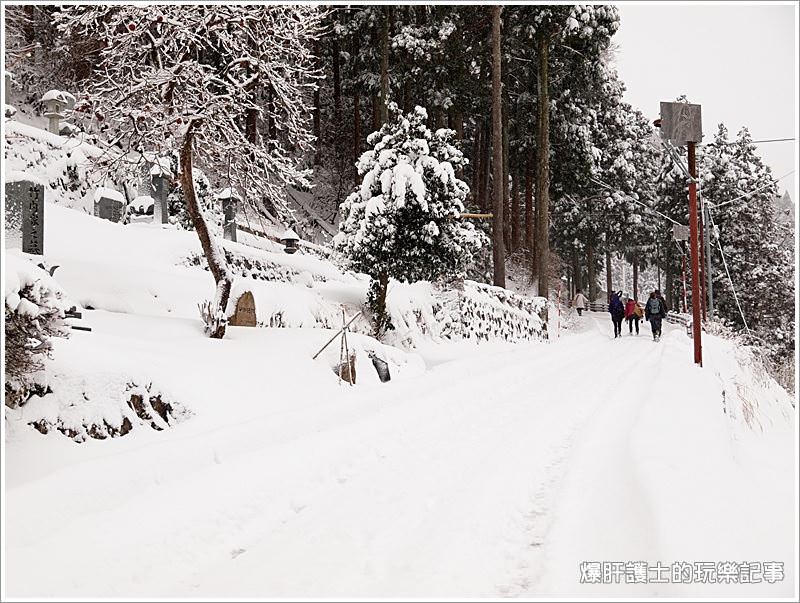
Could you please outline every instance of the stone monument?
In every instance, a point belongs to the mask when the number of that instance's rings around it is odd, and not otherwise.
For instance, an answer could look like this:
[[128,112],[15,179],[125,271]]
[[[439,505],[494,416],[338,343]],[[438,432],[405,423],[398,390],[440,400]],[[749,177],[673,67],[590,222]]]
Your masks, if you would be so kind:
[[27,180],[17,180],[6,183],[5,192],[6,196],[5,201],[6,217],[5,221],[6,239],[6,247],[20,247],[23,252],[41,256],[44,252],[44,186]]
[[253,327],[257,326],[255,303],[253,294],[249,291],[245,291],[237,300],[235,312],[228,323],[232,326],[240,326]]

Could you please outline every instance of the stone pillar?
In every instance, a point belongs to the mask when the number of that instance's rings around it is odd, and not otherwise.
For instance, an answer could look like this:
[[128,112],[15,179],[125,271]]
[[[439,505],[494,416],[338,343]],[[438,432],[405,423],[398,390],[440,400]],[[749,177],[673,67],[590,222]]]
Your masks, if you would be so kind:
[[156,224],[167,224],[169,221],[168,197],[170,180],[168,176],[162,173],[156,174],[151,171],[152,195],[154,202],[154,215],[153,222]]
[[224,238],[236,242],[237,240],[236,215],[237,198],[234,196],[222,197],[222,205],[224,217],[223,234]]
[[6,219],[6,246],[13,247],[21,247],[23,252],[42,256],[44,252],[44,186],[27,180],[6,183],[5,195]]

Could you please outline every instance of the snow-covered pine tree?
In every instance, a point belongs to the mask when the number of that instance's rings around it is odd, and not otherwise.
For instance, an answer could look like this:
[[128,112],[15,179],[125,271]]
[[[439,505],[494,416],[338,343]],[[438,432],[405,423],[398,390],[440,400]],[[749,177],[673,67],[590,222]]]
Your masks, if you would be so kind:
[[[742,129],[733,143],[729,142],[727,129],[721,123],[713,144],[706,146],[703,156],[701,178],[703,198],[710,203],[710,211],[715,228],[712,253],[715,309],[719,315],[739,329],[749,328],[775,356],[785,357],[794,353],[795,327],[792,302],[795,298],[793,257],[789,247],[784,242],[787,234],[776,219],[772,201],[779,190],[770,169],[757,154],[757,149],[747,128]],[[731,279],[727,277],[720,249],[721,244]],[[744,317],[740,313],[734,295],[734,287]]]
[[[181,186],[192,222],[217,285],[214,307],[224,314],[232,286],[232,276],[200,210],[192,176],[196,158],[205,167],[230,165],[231,187],[248,191],[247,199],[263,211],[273,208],[286,216],[285,185],[309,186],[308,173],[298,162],[304,152],[311,150],[312,138],[308,101],[316,85],[317,73],[311,49],[319,34],[323,11],[313,6],[216,5],[106,5],[65,7],[55,15],[66,40],[73,43],[89,38],[99,41],[98,64],[87,83],[83,103],[111,139],[111,146],[120,147],[119,162],[150,151],[163,156],[177,150],[180,154]],[[224,322],[205,328],[211,337],[222,338],[225,332]]]
[[390,278],[408,282],[463,275],[476,251],[488,244],[487,238],[470,223],[459,218],[469,189],[466,183],[456,177],[455,172],[465,161],[462,154],[452,143],[454,131],[442,128],[433,133],[426,125],[427,113],[421,106],[404,115],[393,102],[390,108],[390,121],[370,136],[368,142],[373,148],[362,154],[358,166],[359,174],[363,176],[361,186],[342,203],[340,232],[334,239],[335,248],[346,256],[349,267],[370,275],[371,281],[367,303],[373,316],[376,335],[382,335],[391,325],[386,309],[386,294]]

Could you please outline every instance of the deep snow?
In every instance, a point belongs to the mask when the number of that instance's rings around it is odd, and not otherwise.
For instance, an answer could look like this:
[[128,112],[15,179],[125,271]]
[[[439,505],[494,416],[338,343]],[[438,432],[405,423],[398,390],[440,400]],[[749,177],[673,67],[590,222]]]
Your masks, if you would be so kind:
[[[97,311],[87,320],[95,330],[57,345],[82,353],[82,362],[100,372],[111,363],[110,350],[192,408],[194,417],[162,433],[142,430],[124,438],[76,445],[57,433],[42,437],[9,414],[6,444],[6,593],[10,596],[472,596],[554,594],[631,594],[788,595],[794,586],[793,414],[778,393],[773,401],[759,390],[763,431],[752,431],[722,410],[722,392],[732,344],[708,337],[704,370],[691,366],[690,343],[682,330],[665,324],[665,338],[657,345],[645,335],[613,341],[606,316],[585,315],[573,331],[556,342],[510,345],[439,344],[425,372],[418,366],[389,383],[342,387],[327,367],[309,359],[325,331],[232,328],[229,340],[205,340],[191,320],[129,315]],[[654,561],[784,560],[788,578],[772,586],[578,585],[580,560],[641,560]]]

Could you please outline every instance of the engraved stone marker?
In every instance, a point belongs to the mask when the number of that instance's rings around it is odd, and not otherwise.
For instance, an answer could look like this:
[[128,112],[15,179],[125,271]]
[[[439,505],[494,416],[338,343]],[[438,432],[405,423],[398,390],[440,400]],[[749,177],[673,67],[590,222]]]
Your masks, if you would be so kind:
[[6,182],[6,196],[5,200],[6,214],[6,247],[21,247],[23,252],[42,256],[44,252],[44,189],[43,185],[24,180]]
[[254,296],[250,291],[246,291],[241,295],[237,301],[235,312],[229,323],[231,326],[242,326],[253,327],[257,326],[256,314]]

